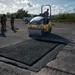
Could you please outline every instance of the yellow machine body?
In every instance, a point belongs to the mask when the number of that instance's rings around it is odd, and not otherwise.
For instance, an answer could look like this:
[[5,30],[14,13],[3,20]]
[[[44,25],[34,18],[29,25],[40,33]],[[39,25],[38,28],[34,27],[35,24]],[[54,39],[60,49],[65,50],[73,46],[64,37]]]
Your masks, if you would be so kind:
[[45,32],[49,32],[49,28],[52,28],[51,22],[47,23],[49,24],[39,24],[41,25],[33,24],[28,24],[28,29],[40,29]]

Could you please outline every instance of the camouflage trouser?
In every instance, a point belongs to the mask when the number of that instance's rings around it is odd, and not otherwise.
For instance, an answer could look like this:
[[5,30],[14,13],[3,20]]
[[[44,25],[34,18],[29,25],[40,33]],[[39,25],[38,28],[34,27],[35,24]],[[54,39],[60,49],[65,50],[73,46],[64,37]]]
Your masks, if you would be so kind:
[[4,30],[6,30],[6,23],[4,23]]
[[14,23],[11,23],[11,29],[14,29]]
[[5,23],[1,23],[1,32],[5,31],[6,29],[6,24]]
[[47,18],[45,18],[44,21],[45,24],[48,24],[49,19]]

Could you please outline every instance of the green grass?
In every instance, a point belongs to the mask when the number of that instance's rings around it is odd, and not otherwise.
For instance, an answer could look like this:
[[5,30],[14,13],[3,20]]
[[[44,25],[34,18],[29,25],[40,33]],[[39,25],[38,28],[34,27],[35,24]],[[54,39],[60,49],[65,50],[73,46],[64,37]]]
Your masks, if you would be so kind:
[[52,16],[52,21],[55,22],[66,22],[75,23],[75,14],[73,13],[66,13],[68,14],[63,13],[65,14],[60,14]]

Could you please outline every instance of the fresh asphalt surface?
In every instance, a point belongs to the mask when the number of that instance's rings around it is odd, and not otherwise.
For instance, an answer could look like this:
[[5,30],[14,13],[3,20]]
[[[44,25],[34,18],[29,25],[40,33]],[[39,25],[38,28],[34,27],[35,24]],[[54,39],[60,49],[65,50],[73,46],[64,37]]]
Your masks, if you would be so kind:
[[[6,57],[7,58],[11,58],[9,59],[15,60],[21,62],[30,66],[32,65],[38,60],[46,54],[56,46],[59,44],[57,43],[53,44],[55,43],[53,43],[40,42],[33,40],[28,40],[23,42],[22,42],[12,46],[10,46],[3,48],[0,49],[0,55]],[[39,55],[38,56],[38,54],[39,54]]]
[[[0,49],[1,47],[0,51],[0,55],[6,57],[6,58],[10,58],[11,56],[11,59],[14,59],[15,60],[17,53],[16,55],[17,52],[15,52],[15,54],[14,53],[15,49],[17,51],[18,50],[20,51],[18,53],[25,54],[20,50],[20,46],[21,46],[22,51],[25,47],[23,46],[26,46],[26,49],[28,47],[29,49],[31,45],[28,43],[31,43],[33,47],[34,47],[36,51],[35,51],[33,56],[32,54],[32,57],[36,57],[35,56],[37,53],[38,52],[39,53],[41,52],[36,50],[40,47],[41,47],[41,50],[43,53],[42,48],[43,44],[45,47],[43,47],[46,51],[46,53],[48,49],[48,52],[51,47],[47,46],[51,44],[49,43],[39,42],[38,45],[36,45],[36,47],[35,48],[35,44],[37,44],[38,41],[37,42],[34,40],[33,42],[32,39],[28,37],[27,26],[24,22],[23,24],[23,21],[15,21],[15,29],[13,32],[11,29],[10,23],[8,20],[7,25],[7,31],[4,33],[0,33]],[[75,41],[75,25],[73,24],[66,24],[58,23],[54,23],[52,31],[52,34],[49,36],[48,36],[44,38],[46,39],[45,42],[46,40],[48,41],[49,40],[50,41],[54,43],[55,47],[56,45],[57,44],[53,42],[55,42],[63,43],[68,44],[74,45],[75,44],[74,39]],[[25,60],[27,62],[21,61],[22,62],[29,65],[33,64],[34,61],[35,62],[36,61],[32,58],[31,58],[29,59],[28,60],[28,61]],[[19,59],[21,55],[20,56],[18,55],[17,61],[20,61],[21,59]],[[19,45],[17,49],[15,45]],[[11,48],[11,55],[9,52]],[[26,55],[28,57],[26,54],[25,58],[26,60]],[[16,43],[20,43],[20,45],[19,44]],[[32,50],[33,50],[33,49],[31,46]],[[32,52],[33,51],[29,52],[32,53]],[[22,57],[23,61],[24,59]],[[48,40],[47,39],[47,37],[48,37]],[[33,63],[32,61],[31,60],[33,60]],[[4,52],[3,50],[4,48]],[[8,56],[10,55],[10,57]],[[39,56],[38,54],[37,56]],[[36,59],[38,58],[34,58]],[[6,46],[8,47],[5,47]],[[30,61],[30,64],[29,62]]]

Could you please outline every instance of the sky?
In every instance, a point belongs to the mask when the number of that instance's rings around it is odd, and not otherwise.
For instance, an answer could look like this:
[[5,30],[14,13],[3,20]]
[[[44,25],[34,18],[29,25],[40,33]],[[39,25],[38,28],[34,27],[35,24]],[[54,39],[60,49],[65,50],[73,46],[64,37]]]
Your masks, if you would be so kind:
[[[41,6],[44,5],[48,4],[51,5],[51,9],[52,15],[53,15],[61,13],[65,13],[69,12],[70,13],[75,12],[75,0],[0,0],[0,14],[6,14],[8,12],[13,13],[17,11],[18,9],[22,9],[22,8],[27,11],[29,12],[27,13],[33,14],[37,14],[41,13]],[[44,11],[48,8],[50,7],[44,7],[43,10]]]

